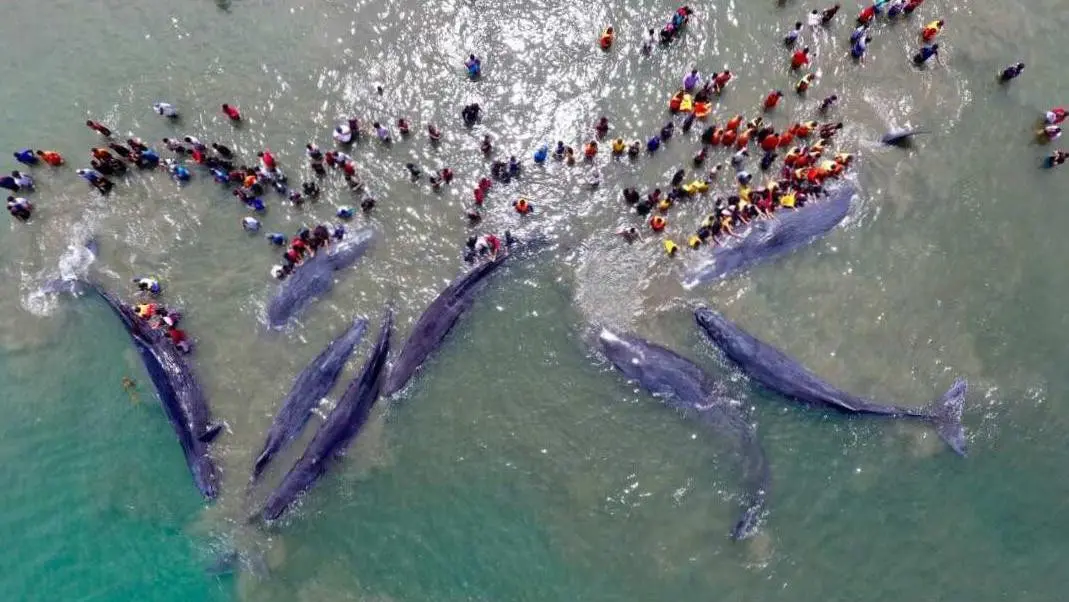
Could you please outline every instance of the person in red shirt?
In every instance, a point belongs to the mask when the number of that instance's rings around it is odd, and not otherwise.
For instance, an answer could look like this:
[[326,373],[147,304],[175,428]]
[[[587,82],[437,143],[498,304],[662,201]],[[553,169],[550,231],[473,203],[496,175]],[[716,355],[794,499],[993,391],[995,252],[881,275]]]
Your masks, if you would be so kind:
[[729,70],[725,70],[725,71],[718,73],[714,76],[714,88],[717,92],[721,91],[726,84],[732,79],[732,75]]
[[241,115],[237,108],[233,107],[228,104],[224,103],[221,108],[224,114],[232,121],[236,122],[241,120]]
[[277,165],[275,159],[269,150],[266,150],[257,154],[260,159],[265,169],[272,171],[276,169]]
[[486,237],[486,242],[489,247],[490,253],[492,258],[496,258],[497,254],[501,248],[501,241],[493,234],[487,234]]
[[875,4],[868,6],[861,11],[857,19],[857,23],[860,25],[867,25],[871,23],[875,17],[877,9]]
[[304,256],[309,250],[307,245],[300,237],[295,237],[292,241],[290,247],[293,250],[297,252],[300,256]]
[[91,120],[87,120],[86,125],[91,129],[97,132],[106,137],[111,137],[112,131],[108,128],[102,124],[96,121]]
[[485,200],[485,196],[486,194],[483,188],[479,187],[474,190],[474,201],[477,206],[482,206]]
[[167,335],[175,346],[177,348],[184,353],[188,353],[192,350],[186,334],[180,328],[172,327],[167,330]]
[[790,64],[793,71],[809,64],[809,47],[805,47],[794,52],[791,58]]
[[51,166],[61,166],[64,162],[63,157],[57,152],[49,150],[37,150],[36,153],[44,162]]
[[764,109],[767,111],[774,109],[783,95],[781,91],[777,90],[774,90],[767,95],[764,101]]

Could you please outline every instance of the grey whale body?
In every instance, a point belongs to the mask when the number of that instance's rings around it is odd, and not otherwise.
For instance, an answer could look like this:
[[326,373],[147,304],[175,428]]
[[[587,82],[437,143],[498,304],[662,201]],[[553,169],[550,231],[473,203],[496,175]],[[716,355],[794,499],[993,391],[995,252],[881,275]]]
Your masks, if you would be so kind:
[[480,289],[479,284],[499,268],[508,257],[508,253],[502,253],[493,259],[480,264],[458,277],[447,286],[424,311],[413,327],[400,353],[394,361],[384,386],[383,395],[389,397],[402,389],[410,380],[432,353],[441,346],[445,338],[460,318],[473,304]]
[[754,428],[734,401],[724,397],[716,391],[710,378],[694,363],[671,350],[636,337],[602,329],[598,339],[603,353],[619,371],[651,393],[662,398],[668,406],[681,410],[689,417],[698,421],[731,440],[737,453],[741,456],[744,485],[743,511],[731,532],[732,539],[739,540],[755,534],[769,491],[770,471],[764,452]]
[[741,240],[731,239],[724,244],[713,248],[708,259],[687,274],[682,285],[688,289],[726,277],[749,267],[795,250],[810,243],[833,229],[846,218],[856,191],[855,186],[843,180],[827,190],[825,196],[811,201],[799,210],[777,211],[775,219],[759,219],[751,221]]
[[302,264],[280,284],[275,294],[269,301],[267,307],[267,322],[269,327],[275,329],[281,328],[292,318],[304,309],[313,299],[323,296],[332,289],[334,282],[334,272],[353,265],[367,250],[373,240],[373,230],[368,228],[352,234],[335,244],[334,248],[320,252]]
[[283,401],[272,422],[262,449],[254,463],[252,474],[253,482],[258,478],[274,456],[299,434],[307,422],[314,407],[333,387],[352,352],[362,339],[367,327],[367,319],[357,318],[315,358],[309,364],[294,380],[291,389]]
[[943,396],[928,406],[919,408],[903,407],[873,402],[853,395],[831,385],[780,350],[757,339],[718,313],[703,307],[694,311],[697,324],[722,352],[753,380],[791,400],[812,406],[831,408],[849,414],[918,419],[932,424],[941,438],[957,453],[963,456],[967,453],[965,435],[961,420],[967,383],[959,377]]
[[379,397],[386,360],[389,353],[394,314],[388,308],[382,322],[377,340],[366,361],[359,376],[351,382],[300,457],[278,486],[268,497],[260,513],[264,520],[276,520],[303,493],[311,488],[326,472],[328,468],[358,434],[369,418],[371,410]]
[[183,356],[172,344],[155,333],[124,304],[96,285],[88,284],[89,288],[102,298],[120,320],[131,338],[156,389],[165,413],[177,436],[197,488],[206,499],[214,499],[218,494],[219,473],[217,467],[209,454],[208,445],[221,430],[221,425],[210,425],[210,410],[205,396]]

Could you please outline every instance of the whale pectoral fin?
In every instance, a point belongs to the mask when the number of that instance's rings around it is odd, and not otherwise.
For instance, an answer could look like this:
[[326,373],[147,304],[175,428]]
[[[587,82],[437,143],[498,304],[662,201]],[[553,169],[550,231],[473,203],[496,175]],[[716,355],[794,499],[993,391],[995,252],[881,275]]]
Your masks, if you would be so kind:
[[224,427],[224,423],[218,423],[208,427],[205,432],[198,437],[199,440],[204,443],[211,443],[222,431]]

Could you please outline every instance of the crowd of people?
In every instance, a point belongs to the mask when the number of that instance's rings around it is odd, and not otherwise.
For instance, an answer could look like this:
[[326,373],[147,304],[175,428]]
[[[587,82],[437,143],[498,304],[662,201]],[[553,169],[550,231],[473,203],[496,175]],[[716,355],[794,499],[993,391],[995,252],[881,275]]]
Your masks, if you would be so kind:
[[[539,147],[532,156],[536,165],[552,160],[575,166],[580,160],[590,166],[586,182],[593,189],[602,183],[596,160],[605,145],[614,159],[655,153],[679,132],[685,136],[701,123],[700,147],[691,159],[691,173],[678,168],[668,184],[643,194],[631,187],[622,191],[626,206],[658,235],[666,234],[669,213],[676,204],[710,192],[727,166],[734,171],[732,194],[713,198],[709,211],[686,241],[686,246],[718,245],[743,234],[739,230],[755,219],[775,219],[777,212],[797,210],[818,200],[827,181],[841,177],[851,165],[852,155],[829,149],[842,122],[797,121],[782,129],[771,124],[785,96],[779,89],[769,91],[753,119],[737,114],[722,123],[711,122],[714,103],[737,75],[726,69],[703,76],[697,67],[683,74],[681,85],[668,99],[669,120],[646,140],[610,136],[611,124],[604,115],[593,124],[593,136],[577,151],[562,140]],[[201,168],[255,214],[266,211],[264,196],[270,189],[294,205],[318,199],[321,191],[318,180],[331,171],[341,173],[347,189],[360,198],[359,210],[368,214],[377,202],[365,193],[354,159],[345,151],[365,137],[384,145],[392,144],[395,136],[384,122],[373,122],[367,132],[356,117],[342,121],[330,132],[336,147],[323,152],[313,141],[304,146],[309,169],[315,177],[292,189],[274,154],[266,148],[256,154],[255,166],[241,165],[232,149],[218,142],[206,144],[192,135],[160,141],[171,156],[165,159],[139,138],[116,139],[110,127],[90,119],[85,124],[107,142],[90,150],[89,166],[75,171],[102,195],[109,195],[130,166],[140,170],[162,169],[179,184],[193,178],[192,168]],[[800,45],[806,26],[817,28],[831,26],[842,7],[836,4],[810,12],[805,22],[796,20],[781,39],[787,48],[786,68],[799,75],[794,92],[804,97],[818,81],[810,46]],[[283,233],[267,233],[270,243],[285,248],[281,262],[270,269],[272,277],[283,280],[310,258],[344,236],[344,225],[319,224],[310,230],[302,227],[289,241]],[[877,19],[895,20],[915,13],[925,0],[880,0],[861,9],[850,37],[850,55],[863,62]],[[484,207],[495,183],[506,184],[522,175],[523,164],[514,154],[506,160],[490,160],[488,174],[480,176],[465,214],[472,228],[482,220]],[[34,178],[18,170],[0,178],[0,186],[14,193],[7,198],[9,213],[19,221],[30,220],[35,207],[24,195],[34,191]],[[650,29],[640,51],[647,55],[658,45],[666,46],[683,33],[696,12],[686,5],[679,7],[660,30]],[[174,325],[178,318],[157,302],[137,304],[136,313],[166,334],[180,349],[189,350],[188,338]],[[469,262],[496,257],[515,241],[507,230],[501,238],[491,232],[469,237],[463,256]],[[947,23],[936,18],[920,28],[920,46],[912,61],[920,67],[939,54],[939,46],[935,41]],[[67,162],[57,151],[25,148],[14,152],[15,160],[26,167],[61,167]],[[1068,111],[1058,106],[1045,114],[1038,136],[1044,141],[1057,140]],[[461,108],[461,122],[470,129],[482,119],[484,108],[474,102]],[[446,166],[426,178],[435,192],[454,181],[454,172]],[[179,109],[162,100],[151,105],[155,113],[178,124]],[[999,72],[996,80],[1005,85],[1021,75],[1026,65],[1017,62]],[[472,52],[464,63],[468,77],[475,81],[482,73],[482,59]],[[602,51],[612,51],[617,31],[608,25],[596,40]],[[525,197],[512,201],[512,209],[522,217],[535,213],[535,204]],[[156,279],[137,279],[140,294],[159,295],[161,288]],[[833,93],[820,101],[816,117],[825,118],[839,100]],[[220,110],[234,126],[243,123],[239,108],[223,103]],[[1046,168],[1065,164],[1069,154],[1057,149],[1043,160]],[[425,126],[429,144],[439,145],[443,132],[433,123]],[[254,215],[243,216],[242,227],[249,232],[259,232],[261,223]],[[632,224],[617,231],[627,241],[640,239],[639,229]],[[404,165],[413,183],[424,179],[423,171],[412,162]],[[335,212],[340,221],[354,218],[357,209],[343,204]],[[402,117],[395,121],[400,139],[411,136],[411,125]],[[494,140],[486,134],[479,148],[487,158],[494,154]],[[677,253],[680,246],[667,236],[662,243],[669,256]],[[764,182],[755,183],[750,164],[754,159]],[[719,148],[731,154],[725,162],[711,160]]]

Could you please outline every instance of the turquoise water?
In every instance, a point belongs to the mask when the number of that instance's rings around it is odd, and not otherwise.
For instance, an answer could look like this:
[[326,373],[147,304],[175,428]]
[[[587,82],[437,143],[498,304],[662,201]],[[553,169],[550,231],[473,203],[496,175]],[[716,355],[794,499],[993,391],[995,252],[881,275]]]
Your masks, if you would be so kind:
[[[707,72],[729,65],[739,76],[717,110],[718,118],[754,110],[769,88],[791,86],[779,32],[811,7],[794,2],[694,4],[699,16],[679,42],[644,59],[637,51],[644,29],[668,18],[673,3],[642,0],[600,4],[405,2],[387,4],[311,1],[149,4],[118,0],[58,1],[8,7],[0,34],[14,43],[0,69],[7,147],[53,147],[79,168],[97,137],[81,125],[88,115],[150,141],[184,132],[231,145],[245,157],[269,145],[293,179],[302,179],[301,147],[310,139],[327,146],[329,127],[343,116],[440,124],[447,138],[435,151],[418,134],[387,149],[368,143],[352,153],[379,206],[368,221],[380,244],[289,332],[267,335],[259,325],[275,251],[239,230],[240,208],[205,177],[179,188],[158,174],[132,174],[105,202],[67,170],[35,169],[37,219],[0,228],[0,408],[0,538],[10,550],[0,562],[0,591],[12,600],[830,600],[1060,600],[1065,501],[1066,376],[1063,175],[1035,168],[1045,149],[1030,143],[1038,114],[1069,94],[1056,53],[1069,20],[1056,2],[928,2],[911,22],[878,27],[863,68],[845,58],[850,7],[830,34],[807,35],[822,76],[807,102],[787,97],[773,118],[777,126],[809,116],[821,96],[835,90],[846,129],[838,146],[858,154],[856,180],[863,194],[845,226],[792,257],[715,286],[686,292],[677,284],[691,254],[670,261],[654,237],[626,247],[611,232],[637,222],[618,201],[621,187],[660,185],[697,150],[694,135],[635,165],[603,159],[604,187],[584,189],[584,171],[551,164],[492,194],[483,231],[520,226],[508,202],[524,194],[539,208],[527,225],[554,230],[562,244],[537,263],[515,263],[498,275],[447,344],[398,403],[381,406],[367,432],[290,517],[268,530],[244,522],[297,456],[311,432],[278,459],[259,489],[244,491],[251,460],[291,379],[355,313],[377,320],[388,299],[398,306],[400,335],[461,266],[456,251],[468,233],[462,210],[486,164],[477,149],[483,133],[494,135],[501,156],[522,155],[561,137],[578,148],[601,113],[627,138],[646,137],[664,123],[666,99],[692,64]],[[227,431],[213,448],[225,476],[220,500],[202,505],[146,375],[120,326],[98,301],[48,298],[34,292],[50,277],[83,270],[116,291],[136,274],[158,274],[198,344],[193,365]],[[768,516],[757,539],[729,542],[737,489],[734,456],[713,434],[665,409],[612,372],[587,347],[593,322],[627,328],[694,358],[751,409],[774,473]],[[957,459],[922,425],[853,420],[791,408],[737,376],[696,333],[688,309],[707,302],[848,390],[907,405],[933,400],[960,374],[969,378],[970,458]],[[335,206],[353,202],[332,179],[321,202],[295,211],[269,195],[265,229],[287,231],[332,217]],[[919,72],[908,65],[921,23],[945,16],[942,63]],[[229,547],[265,561],[269,574],[209,575],[204,568]],[[454,168],[458,180],[439,196],[407,181],[403,163]],[[888,126],[910,123],[934,129],[912,152],[881,148],[873,142]],[[710,196],[669,215],[669,235],[680,242],[712,201]],[[486,121],[469,134],[459,127],[458,107],[473,100],[487,107]],[[993,83],[995,70],[1017,59],[1029,63],[1024,77],[1004,90]],[[147,107],[160,98],[175,102],[185,115],[177,126],[160,121]],[[484,58],[484,80],[467,83],[461,64],[470,47]],[[594,49],[597,32],[611,21],[621,33],[612,53]],[[234,130],[216,111],[222,101],[239,105],[249,122]],[[101,255],[90,267],[69,248],[93,235]],[[137,380],[141,403],[133,405],[119,383],[125,375]],[[367,347],[353,357],[345,377],[355,375]]]

